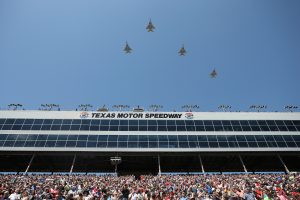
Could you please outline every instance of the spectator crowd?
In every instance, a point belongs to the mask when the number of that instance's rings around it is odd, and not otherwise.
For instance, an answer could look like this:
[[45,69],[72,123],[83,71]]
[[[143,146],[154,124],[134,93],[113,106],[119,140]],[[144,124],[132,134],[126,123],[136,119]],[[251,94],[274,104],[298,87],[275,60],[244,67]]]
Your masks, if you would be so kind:
[[21,175],[4,174],[0,175],[0,200],[42,200],[46,199],[69,200],[168,200],[191,200],[195,199],[200,200],[300,200],[300,174],[294,173],[290,174],[230,174],[215,175],[209,174],[203,175],[167,175],[153,176],[148,175],[136,177],[132,176],[94,175],[64,175],[60,174],[50,175],[33,174]]

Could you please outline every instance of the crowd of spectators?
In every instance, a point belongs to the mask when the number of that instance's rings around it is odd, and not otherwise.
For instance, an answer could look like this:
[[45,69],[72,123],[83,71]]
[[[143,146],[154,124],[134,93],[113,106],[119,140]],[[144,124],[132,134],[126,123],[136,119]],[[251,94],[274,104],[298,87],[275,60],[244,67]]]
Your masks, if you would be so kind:
[[167,175],[153,176],[148,175],[136,177],[135,176],[91,175],[41,175],[39,174],[15,175],[6,174],[0,175],[0,200],[41,200],[46,199],[69,200],[161,200],[188,200],[192,199],[207,200],[300,200],[300,174],[292,173],[294,174],[233,174],[213,175],[209,174],[203,175]]

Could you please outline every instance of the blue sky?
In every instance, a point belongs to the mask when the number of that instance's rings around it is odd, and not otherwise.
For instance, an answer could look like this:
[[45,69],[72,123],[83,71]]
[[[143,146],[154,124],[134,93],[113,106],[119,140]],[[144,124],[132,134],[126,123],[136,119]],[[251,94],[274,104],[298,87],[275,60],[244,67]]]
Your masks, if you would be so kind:
[[[33,0],[19,1],[1,0],[0,5],[0,108],[6,108],[9,103],[21,103],[28,109],[37,109],[41,103],[56,103],[61,105],[62,109],[73,109],[83,103],[89,103],[96,107],[104,105],[126,104],[132,106],[140,105],[147,108],[151,104],[162,104],[167,111],[180,108],[183,104],[198,104],[201,111],[212,111],[222,104],[232,105],[233,110],[247,110],[251,104],[267,104],[270,111],[283,110],[283,106],[289,104],[299,105],[300,95],[299,89],[300,77],[300,0],[244,0],[191,0],[187,1],[177,0],[153,0],[149,1],[131,0],[50,0]],[[156,27],[155,33],[148,33],[145,28],[150,18]],[[187,51],[186,57],[178,57],[178,50],[184,44]],[[130,55],[122,51],[127,40],[133,51]],[[209,74],[215,68],[219,74],[216,79],[210,78]]]

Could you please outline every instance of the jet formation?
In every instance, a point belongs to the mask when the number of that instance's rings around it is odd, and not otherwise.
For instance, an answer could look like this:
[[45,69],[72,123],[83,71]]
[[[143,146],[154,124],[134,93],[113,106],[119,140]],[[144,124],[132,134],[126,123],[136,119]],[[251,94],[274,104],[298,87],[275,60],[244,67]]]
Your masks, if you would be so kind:
[[150,20],[146,28],[148,32],[154,32],[155,26],[152,24],[151,19]]
[[211,78],[216,78],[217,74],[218,75],[215,69],[213,69],[213,70],[210,74]]
[[132,50],[128,44],[126,40],[126,44],[124,50],[126,54],[131,53]]
[[183,44],[181,48],[180,48],[179,52],[178,52],[180,56],[185,56],[186,52],[185,47],[184,49],[184,45]]
[[[151,19],[150,20],[147,26],[146,25],[146,30],[149,32],[154,32],[155,28],[155,27],[152,22]],[[127,41],[126,42],[125,46],[123,50],[126,54],[130,54],[133,50],[129,45]],[[182,46],[179,50],[178,52],[179,56],[185,56],[187,52],[185,49],[184,45],[182,45]],[[218,74],[216,70],[214,68],[213,70],[210,74],[211,79],[212,78],[216,78]]]

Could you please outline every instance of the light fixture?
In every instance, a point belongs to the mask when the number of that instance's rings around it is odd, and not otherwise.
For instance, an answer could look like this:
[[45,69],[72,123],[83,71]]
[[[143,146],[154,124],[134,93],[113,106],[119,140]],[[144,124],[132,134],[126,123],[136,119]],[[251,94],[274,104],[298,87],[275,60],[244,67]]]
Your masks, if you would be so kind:
[[200,108],[199,105],[187,104],[188,105],[183,105],[181,108],[185,110],[187,112],[194,112]]
[[121,111],[125,109],[130,108],[130,106],[128,105],[118,104],[120,105],[113,105],[112,108],[116,109],[121,112]]
[[231,106],[229,105],[221,105],[217,108],[220,110],[224,110],[222,111],[226,112],[231,109]]
[[163,108],[163,106],[161,105],[153,104],[149,106],[149,110],[153,112],[157,112],[158,110]]
[[80,111],[88,111],[90,107],[91,108],[94,107],[90,104],[80,104],[78,107]]

